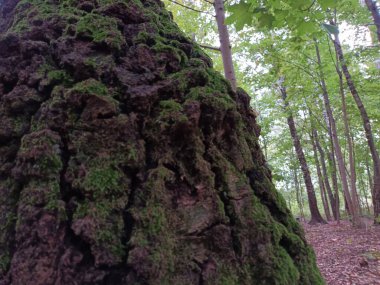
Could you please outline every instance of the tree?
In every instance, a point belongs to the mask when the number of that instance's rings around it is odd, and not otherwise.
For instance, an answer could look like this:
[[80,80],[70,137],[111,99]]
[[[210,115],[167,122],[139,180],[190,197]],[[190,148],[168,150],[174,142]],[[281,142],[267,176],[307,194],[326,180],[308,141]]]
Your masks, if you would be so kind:
[[323,284],[311,248],[307,245],[301,229],[286,207],[284,199],[275,189],[258,142],[259,129],[249,104],[249,97],[243,90],[233,91],[227,81],[212,69],[209,57],[180,31],[160,2],[153,0],[137,1],[24,1],[6,0],[1,7],[0,30],[0,182],[0,284],[239,284]]
[[356,202],[358,201],[353,197],[356,197],[356,193],[350,193],[349,189],[344,160],[340,145],[337,134],[337,130],[335,121],[330,104],[330,100],[325,81],[325,77],[323,71],[321,67],[321,60],[318,43],[315,41],[315,47],[316,51],[317,61],[320,71],[320,81],[322,92],[324,102],[331,132],[334,147],[334,151],[341,179],[344,196],[348,206],[349,211],[355,225],[359,225],[359,206]]
[[368,9],[371,13],[372,17],[374,21],[374,25],[376,26],[376,32],[379,43],[380,43],[380,14],[379,9],[377,6],[376,0],[364,0],[366,5]]
[[230,81],[233,89],[236,90],[236,78],[233,64],[231,51],[231,47],[228,30],[225,24],[225,17],[224,4],[223,0],[214,0],[214,6],[216,15],[216,19],[218,27],[219,36],[220,44],[220,48],[222,56],[224,68],[225,77]]
[[[358,92],[347,65],[343,52],[338,33],[331,40],[333,41],[336,53],[341,67],[351,94],[353,98],[360,113],[366,138],[371,155],[373,163],[374,172],[373,185],[373,199],[375,223],[380,224],[380,160],[379,154],[377,150],[373,135],[371,123],[366,109],[360,96]],[[334,26],[337,24],[333,21],[329,22]]]
[[[311,216],[310,224],[322,223],[326,223],[322,217],[319,211],[314,188],[311,177],[309,169],[299,137],[296,128],[293,116],[291,113],[288,113],[287,120],[293,143],[296,154],[300,164],[303,175],[308,197],[309,205]],[[287,95],[286,88],[280,82],[280,90],[282,98],[284,105],[285,111],[289,112],[288,108],[289,104],[287,100]]]

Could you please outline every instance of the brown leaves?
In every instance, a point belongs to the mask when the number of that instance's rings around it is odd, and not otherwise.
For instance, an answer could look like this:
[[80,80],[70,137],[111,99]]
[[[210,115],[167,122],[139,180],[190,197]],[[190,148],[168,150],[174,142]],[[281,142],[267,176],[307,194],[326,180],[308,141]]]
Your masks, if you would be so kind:
[[326,225],[311,226],[304,223],[307,240],[313,247],[316,253],[318,265],[328,285],[376,285],[380,284],[380,227],[373,227],[367,230],[353,228],[348,222],[344,221],[339,225],[334,222]]

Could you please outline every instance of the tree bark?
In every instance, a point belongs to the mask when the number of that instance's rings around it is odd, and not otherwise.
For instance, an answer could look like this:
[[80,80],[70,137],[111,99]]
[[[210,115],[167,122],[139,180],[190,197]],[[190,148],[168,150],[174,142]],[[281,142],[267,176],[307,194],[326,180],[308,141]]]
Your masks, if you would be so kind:
[[[317,171],[318,181],[320,187],[321,197],[324,209],[325,214],[328,221],[331,221],[331,216],[328,202],[327,198],[327,194],[326,194],[324,181],[318,157],[318,153],[314,135],[313,136],[313,132],[312,131],[310,135],[311,139],[313,148],[313,153],[316,167]],[[314,129],[313,123],[311,127],[313,131]]]
[[[338,59],[344,75],[351,94],[352,95],[361,115],[363,126],[370,151],[374,167],[373,192],[374,193],[373,198],[374,211],[375,223],[380,224],[380,160],[378,152],[374,141],[371,124],[366,110],[364,105],[359,95],[346,63],[345,60],[344,55],[338,35],[336,35],[334,40],[332,39]],[[335,24],[333,21],[331,24]]]
[[376,32],[379,43],[380,43],[380,15],[379,10],[377,6],[376,1],[370,0],[365,0],[365,2],[367,6],[369,11],[370,11],[376,27]]
[[333,145],[331,145],[331,152],[329,152],[329,166],[331,170],[331,173],[333,186],[335,198],[335,208],[337,215],[337,219],[339,223],[340,217],[340,202],[339,191],[337,174],[336,159],[335,161],[334,150]]
[[330,150],[328,150],[328,163],[331,175],[332,183],[334,191],[335,203],[335,204],[334,208],[337,215],[337,221],[339,225],[340,213],[340,204],[339,191],[337,173],[337,169],[336,165],[335,154],[334,156],[335,151],[332,134],[331,127],[331,125],[327,117],[326,110],[325,112],[325,107],[323,107],[323,115],[327,130],[328,130],[329,140]]
[[352,138],[350,132],[349,122],[349,118],[347,112],[347,107],[344,89],[343,80],[343,76],[341,70],[337,64],[336,69],[339,79],[339,87],[341,98],[342,104],[342,108],[344,127],[344,131],[348,147],[349,161],[349,165],[351,193],[353,202],[358,208],[359,214],[361,211],[358,193],[356,185],[356,177],[355,160],[353,143]]
[[227,80],[231,83],[233,90],[236,90],[237,86],[235,73],[233,63],[232,57],[231,46],[229,37],[229,33],[226,25],[225,24],[225,15],[224,4],[223,0],[214,0],[214,7],[215,11],[219,37],[220,44],[220,48],[222,56],[223,63],[225,76]]
[[280,90],[284,105],[285,111],[288,112],[287,120],[295,151],[300,164],[307,192],[308,199],[311,216],[310,224],[323,223],[327,223],[322,217],[319,211],[313,184],[311,178],[310,172],[308,166],[302,147],[300,140],[297,133],[295,124],[294,119],[289,109],[289,104],[287,101],[287,95],[285,86],[280,86]]
[[316,146],[320,156],[320,158],[322,169],[322,173],[324,181],[325,188],[326,188],[332,211],[335,220],[338,220],[339,214],[336,209],[336,203],[334,195],[332,191],[328,176],[328,173],[325,160],[325,153],[323,149],[320,144],[317,131],[315,128],[314,130],[312,130],[315,141]]
[[293,172],[294,180],[295,184],[296,192],[297,203],[299,207],[302,220],[305,220],[304,208],[303,197],[298,177],[297,170],[296,168],[293,168]]
[[337,134],[337,130],[335,121],[330,104],[330,102],[326,84],[325,81],[321,63],[321,59],[318,44],[315,39],[315,45],[317,60],[320,72],[320,80],[324,102],[327,114],[331,128],[331,132],[334,146],[334,151],[338,165],[338,169],[340,174],[342,185],[343,192],[350,212],[352,215],[353,224],[357,225],[359,224],[358,209],[352,198],[349,190],[348,183],[343,156]]

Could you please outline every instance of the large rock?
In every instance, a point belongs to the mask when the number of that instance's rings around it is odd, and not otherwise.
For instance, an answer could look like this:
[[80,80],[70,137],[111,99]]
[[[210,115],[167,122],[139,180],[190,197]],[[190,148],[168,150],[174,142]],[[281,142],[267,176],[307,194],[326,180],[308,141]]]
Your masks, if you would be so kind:
[[258,143],[259,128],[249,104],[249,97],[241,90],[234,94],[227,82],[212,69],[210,60],[202,51],[180,32],[161,3],[153,0],[106,1],[52,0],[5,0],[1,6],[0,29],[0,284],[44,284],[313,284],[323,284],[311,248],[307,245],[302,231],[287,209],[283,199],[274,188]]

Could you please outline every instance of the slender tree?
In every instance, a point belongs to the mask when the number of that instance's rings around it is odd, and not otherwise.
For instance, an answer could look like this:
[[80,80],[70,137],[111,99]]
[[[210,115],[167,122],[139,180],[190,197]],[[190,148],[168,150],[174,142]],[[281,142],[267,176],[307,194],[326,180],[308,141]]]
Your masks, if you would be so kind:
[[355,225],[359,225],[358,207],[352,199],[348,184],[347,176],[345,168],[344,160],[340,144],[338,138],[336,125],[334,116],[333,115],[330,103],[329,95],[327,89],[324,76],[319,49],[319,46],[316,40],[314,40],[315,44],[316,55],[319,68],[320,81],[324,103],[329,122],[331,129],[332,138],[334,146],[334,151],[338,165],[339,172],[342,184],[343,191],[345,199],[347,203],[348,208],[352,216],[353,222]]
[[325,152],[321,146],[319,140],[318,133],[316,129],[312,130],[316,148],[317,148],[320,158],[321,165],[322,169],[322,174],[324,181],[324,183],[328,196],[333,215],[335,220],[339,220],[339,204],[337,208],[337,205],[336,198],[333,193],[331,187],[328,176],[328,173],[325,158],[326,160]]
[[[334,39],[332,36],[330,37],[334,45],[337,56],[348,86],[351,94],[353,97],[361,116],[365,133],[365,134],[372,158],[374,174],[373,183],[373,199],[374,211],[375,223],[380,224],[380,162],[380,158],[376,146],[374,139],[370,120],[368,114],[364,105],[360,97],[348,68],[338,34],[335,34]],[[336,24],[333,20],[329,23],[335,26]]]
[[302,147],[299,137],[297,133],[295,124],[293,116],[289,109],[289,104],[287,100],[287,92],[285,87],[284,87],[281,82],[279,87],[284,106],[285,112],[287,112],[287,121],[292,139],[295,151],[301,167],[307,192],[308,199],[311,216],[310,224],[323,223],[327,223],[322,217],[319,211],[316,196],[309,169]]
[[[331,221],[331,215],[328,202],[326,190],[320,164],[319,162],[317,146],[316,145],[315,138],[313,134],[311,131],[310,136],[312,144],[314,160],[317,171],[318,182],[320,190],[322,202],[324,209],[325,214],[328,221]],[[311,126],[311,130],[315,129],[313,128],[315,127]]]
[[302,220],[304,220],[305,219],[304,208],[303,196],[302,189],[300,186],[300,183],[298,177],[297,169],[295,168],[293,168],[293,172],[294,182],[296,190],[296,196],[298,207],[299,207]]
[[236,90],[237,85],[236,84],[236,78],[232,58],[231,45],[229,37],[229,33],[226,25],[225,24],[225,19],[224,0],[214,0],[214,5],[218,30],[220,44],[220,48],[222,56],[225,76],[227,80],[229,80],[233,89]]
[[368,9],[371,13],[372,17],[374,21],[374,25],[376,26],[376,32],[379,43],[380,43],[380,13],[379,8],[377,5],[377,1],[375,0],[365,0],[365,3]]

